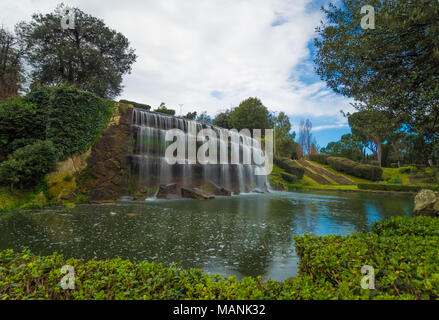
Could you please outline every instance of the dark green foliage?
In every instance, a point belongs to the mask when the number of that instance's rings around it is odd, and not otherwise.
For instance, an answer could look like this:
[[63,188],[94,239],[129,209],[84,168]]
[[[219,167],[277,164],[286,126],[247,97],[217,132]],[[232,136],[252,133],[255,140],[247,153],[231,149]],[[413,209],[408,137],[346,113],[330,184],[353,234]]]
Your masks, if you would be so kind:
[[157,112],[170,115],[175,115],[176,111],[175,110],[166,108],[166,106],[161,106],[153,111]]
[[134,106],[136,108],[143,109],[149,111],[151,108],[151,106],[144,104],[139,103],[127,100],[121,100],[118,102],[125,104],[130,104]]
[[430,217],[420,216],[419,217],[408,219],[404,217],[394,217],[391,219],[376,223],[372,227],[370,231],[380,236],[399,236],[412,235],[424,237],[435,236],[439,236],[439,219],[435,219]]
[[[379,235],[373,232],[367,234],[359,233],[347,237],[339,236],[329,236],[321,237],[306,235],[296,238],[296,250],[300,257],[300,275],[312,277],[316,282],[320,279],[325,279],[341,290],[349,288],[351,294],[356,295],[368,291],[372,298],[376,298],[380,295],[389,296],[397,296],[408,299],[437,299],[439,295],[439,256],[436,251],[439,239],[433,228],[427,227],[428,223],[437,226],[436,218],[424,219],[417,219],[393,218],[383,226],[374,226],[373,231],[379,231]],[[360,272],[363,265],[371,265],[375,270],[375,290],[364,290],[360,286],[361,279],[364,275]],[[401,228],[405,233],[400,232],[392,227]]]
[[288,117],[284,112],[280,112],[278,115],[273,118],[274,130],[274,138],[275,154],[276,156],[285,157],[291,158],[293,154],[295,146],[294,137],[295,139],[295,132],[291,132],[291,125],[290,121]]
[[22,60],[23,51],[20,47],[20,45],[15,36],[2,26],[0,26],[0,101],[12,96],[17,95],[23,84],[25,82],[24,71]]
[[223,112],[219,113],[214,119],[213,121],[213,125],[223,128],[228,129],[232,129],[232,127],[230,125],[230,120],[233,109],[228,109]]
[[335,170],[357,177],[366,179],[376,181],[380,180],[383,172],[381,168],[377,166],[362,164],[358,163],[346,158],[334,157],[329,157],[327,160],[329,165]]
[[37,105],[26,101],[23,99],[11,99],[0,104],[0,149],[6,154],[12,153],[15,150],[37,139],[44,139],[44,133],[45,127],[43,122],[44,118]]
[[329,154],[333,156],[342,157],[350,159],[354,161],[360,162],[365,159],[366,155],[364,151],[366,147],[358,137],[351,134],[344,134],[339,141],[333,142],[328,143],[328,145],[320,150],[321,153]]
[[286,181],[290,183],[294,183],[297,182],[298,179],[297,178],[295,175],[285,172],[281,172],[280,174],[282,178]]
[[296,164],[295,162],[288,158],[276,157],[273,160],[275,165],[284,170],[288,173],[293,175],[297,177],[299,180],[303,178],[304,172],[304,168]]
[[266,129],[272,127],[272,123],[271,123],[268,109],[266,108],[258,98],[248,98],[240,103],[238,107],[234,109],[230,116],[229,126],[233,129],[241,130],[243,129],[247,129],[251,130],[256,129]]
[[0,184],[3,185],[26,187],[32,186],[38,183],[44,176],[46,174],[54,170],[57,159],[56,151],[51,141],[37,141],[35,143],[16,150],[13,154],[13,159],[5,161],[0,164]]
[[197,116],[197,112],[195,111],[193,112],[189,112],[184,116],[182,117],[189,120],[195,120]]
[[[331,4],[323,10],[326,17],[321,25],[317,28],[318,38],[315,39],[317,72],[335,92],[354,98],[362,106],[372,106],[375,110],[388,111],[415,133],[420,139],[422,149],[418,156],[436,157],[434,150],[438,140],[439,92],[437,72],[438,64],[437,53],[439,49],[437,38],[439,27],[439,2],[430,0],[408,1],[388,1],[372,0],[367,2],[355,0],[345,0],[336,5]],[[366,4],[375,7],[375,29],[364,30],[359,26],[364,15],[360,14],[361,7]],[[384,120],[380,125],[389,123]]]
[[136,58],[134,51],[129,45],[128,39],[120,33],[111,29],[101,20],[75,8],[75,24],[74,29],[62,29],[61,20],[64,15],[65,6],[61,3],[53,13],[45,14],[37,13],[32,15],[32,22],[20,22],[16,28],[18,38],[26,45],[25,56],[29,64],[33,67],[31,76],[33,84],[42,84],[49,85],[66,83],[73,85],[102,97],[110,98],[119,95],[122,90],[122,77],[131,71],[131,65],[135,62]]
[[321,153],[319,154],[313,154],[309,155],[309,160],[317,162],[321,164],[328,165],[328,158],[331,156],[328,154]]
[[[0,299],[160,299],[174,300],[179,299],[371,299],[439,299],[439,256],[437,252],[439,219],[428,217],[420,217],[409,219],[398,217],[373,225],[371,233],[358,233],[347,236],[295,236],[296,251],[300,257],[299,276],[280,282],[258,278],[247,277],[239,281],[234,277],[224,278],[217,275],[210,275],[198,269],[185,270],[172,265],[168,267],[162,264],[143,262],[138,264],[119,259],[85,262],[75,259],[67,259],[56,253],[46,257],[34,256],[27,250],[16,254],[12,250],[0,251],[0,269],[2,273],[0,280]],[[76,278],[74,290],[63,290],[59,284],[64,275],[60,271],[63,265],[74,266]],[[360,285],[363,275],[361,269],[365,264],[375,268],[375,290],[363,290]]]
[[439,191],[439,186],[435,185],[413,185],[391,184],[383,184],[369,183],[371,184],[363,183],[359,183],[358,186],[359,189],[370,190],[394,191],[397,192],[417,192],[423,189],[429,189],[437,191]]
[[[61,86],[53,87],[35,87],[25,98],[27,102],[38,105],[38,116],[37,121],[43,121],[40,127],[44,127],[44,133],[42,138],[53,142],[60,160],[64,160],[74,154],[80,154],[88,150],[99,134],[106,126],[112,115],[114,104],[112,101],[100,98],[89,92],[83,91],[73,87]],[[35,136],[31,134],[30,137],[34,138]]]

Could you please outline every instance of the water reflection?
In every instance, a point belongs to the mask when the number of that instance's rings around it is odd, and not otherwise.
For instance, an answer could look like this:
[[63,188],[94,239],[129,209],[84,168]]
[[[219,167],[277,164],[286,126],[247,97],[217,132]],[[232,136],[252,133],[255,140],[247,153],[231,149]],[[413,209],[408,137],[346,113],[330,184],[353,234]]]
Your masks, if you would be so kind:
[[292,237],[297,234],[346,234],[359,230],[366,231],[373,222],[395,215],[409,215],[412,209],[412,199],[402,197],[343,193],[289,193],[285,192],[263,195],[245,195],[229,198],[219,198],[209,201],[182,200],[178,201],[148,201],[144,203],[130,203],[102,205],[83,205],[68,209],[60,208],[15,214],[0,220],[0,249],[12,248],[18,250],[26,248],[37,254],[49,254],[56,251],[70,257],[89,259],[103,259],[117,257],[139,261],[145,260],[169,263],[176,262],[185,267],[199,267],[209,272],[241,277],[249,275],[280,280],[296,275],[298,259],[295,254]]

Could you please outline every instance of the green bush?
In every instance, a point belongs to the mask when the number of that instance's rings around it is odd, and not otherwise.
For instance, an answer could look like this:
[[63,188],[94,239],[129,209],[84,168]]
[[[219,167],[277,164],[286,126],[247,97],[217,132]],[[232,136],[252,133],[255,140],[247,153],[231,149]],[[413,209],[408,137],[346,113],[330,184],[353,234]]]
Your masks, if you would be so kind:
[[309,276],[314,279],[325,279],[335,285],[346,284],[353,288],[352,294],[359,294],[360,289],[357,285],[363,276],[361,272],[361,267],[367,264],[375,268],[375,284],[376,290],[370,293],[404,297],[412,299],[439,299],[439,255],[437,250],[439,241],[437,229],[439,225],[438,219],[429,217],[421,217],[410,219],[399,217],[394,217],[389,220],[375,224],[370,233],[358,233],[347,237],[339,236],[331,236],[319,237],[307,235],[300,237],[295,237],[296,243],[296,250],[301,259],[299,267],[301,276]]
[[309,160],[316,162],[321,164],[328,165],[328,158],[332,156],[331,155],[323,153],[319,153],[321,154],[313,154],[309,155]]
[[[264,281],[260,278],[247,277],[239,281],[234,277],[223,278],[217,275],[209,275],[198,269],[184,270],[174,265],[168,266],[156,263],[132,263],[126,260],[117,259],[85,262],[75,259],[67,259],[56,253],[46,257],[36,256],[26,250],[16,254],[12,250],[0,251],[0,299],[194,299],[439,299],[439,275],[438,234],[439,219],[428,217],[409,219],[398,217],[374,225],[370,233],[358,233],[347,236],[295,236],[296,251],[300,257],[299,276],[280,282],[270,280]],[[63,265],[70,265],[75,268],[75,290],[63,290],[59,284],[64,275],[60,271]],[[361,269],[365,264],[375,268],[375,290],[362,289],[360,284],[363,276]]]
[[35,143],[16,150],[13,154],[13,159],[5,161],[0,164],[0,185],[8,185],[12,187],[16,185],[23,187],[35,186],[46,174],[54,170],[57,159],[56,151],[51,141],[38,141]]
[[329,157],[327,160],[329,165],[335,170],[357,177],[366,179],[374,181],[380,181],[383,171],[380,167],[366,164],[361,164],[346,158],[336,157]]
[[10,154],[15,150],[39,139],[44,139],[44,134],[45,128],[42,114],[39,110],[37,105],[32,103],[27,102],[23,99],[12,99],[0,103],[0,150],[5,154]]
[[280,174],[282,178],[283,179],[288,182],[290,183],[294,183],[297,182],[298,179],[297,178],[295,175],[285,172],[281,172]]
[[136,108],[143,109],[149,111],[151,108],[151,106],[144,104],[139,103],[127,100],[121,100],[118,102],[126,104],[130,104],[134,106]]
[[273,160],[275,165],[284,170],[288,173],[293,175],[297,177],[299,180],[303,178],[304,172],[304,168],[298,165],[292,160],[287,158],[279,157],[275,157]]
[[423,237],[435,236],[439,236],[439,219],[423,216],[419,216],[414,218],[408,219],[404,217],[394,217],[390,219],[374,224],[371,229],[371,232],[381,236],[389,237],[390,236],[398,236],[413,235]]
[[[43,139],[52,141],[58,154],[59,160],[64,160],[74,154],[81,154],[88,150],[100,133],[106,126],[112,116],[114,105],[112,101],[100,98],[92,93],[80,90],[74,87],[62,86],[46,87],[48,86],[41,86],[34,89],[24,97],[28,103],[32,103],[38,106],[39,121],[42,121],[42,125],[45,129],[44,134],[46,138]],[[39,138],[32,135],[27,138]]]
[[401,192],[417,192],[423,189],[429,189],[437,191],[439,191],[439,186],[437,185],[410,185],[394,184],[364,183],[359,183],[358,186],[359,189],[370,190],[390,191]]
[[172,109],[169,109],[165,107],[160,107],[156,109],[153,111],[157,112],[170,115],[175,115],[176,111]]

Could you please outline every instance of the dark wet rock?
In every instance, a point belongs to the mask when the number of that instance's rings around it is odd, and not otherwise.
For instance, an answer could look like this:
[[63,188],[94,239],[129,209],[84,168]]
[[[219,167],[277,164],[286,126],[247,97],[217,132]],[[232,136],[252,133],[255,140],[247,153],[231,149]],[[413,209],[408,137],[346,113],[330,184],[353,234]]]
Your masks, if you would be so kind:
[[175,198],[177,195],[177,185],[176,183],[173,183],[169,184],[164,184],[159,186],[156,196],[157,199],[168,199]]
[[148,189],[146,188],[141,188],[137,190],[136,191],[134,194],[134,200],[139,201],[144,201],[148,196]]
[[225,188],[221,187],[217,185],[213,182],[209,180],[208,180],[199,188],[204,191],[215,195],[224,196],[231,196],[232,194],[233,193],[229,190]]
[[266,192],[262,189],[260,188],[256,188],[252,190],[252,193],[260,193],[261,194]]
[[181,190],[181,196],[184,198],[191,198],[201,200],[212,199],[216,197],[212,194],[202,190],[198,188],[190,188],[182,187]]
[[107,200],[118,201],[120,197],[127,194],[126,172],[128,167],[131,144],[131,122],[133,107],[128,105],[121,104],[117,106],[120,113],[116,116],[114,121],[103,131],[99,140],[94,147],[90,156],[87,160],[87,166],[80,178],[83,182],[81,187],[84,194],[90,192],[90,201],[96,201]]

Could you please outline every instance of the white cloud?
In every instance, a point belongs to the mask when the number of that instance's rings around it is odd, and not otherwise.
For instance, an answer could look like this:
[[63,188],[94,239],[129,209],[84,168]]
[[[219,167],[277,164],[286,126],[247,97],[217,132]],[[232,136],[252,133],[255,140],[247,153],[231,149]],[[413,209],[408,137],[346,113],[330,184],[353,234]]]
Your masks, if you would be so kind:
[[[125,76],[125,89],[121,97],[158,106],[163,100],[169,106],[179,109],[178,104],[184,104],[182,112],[207,110],[209,114],[215,114],[220,110],[236,105],[249,96],[259,97],[267,107],[275,111],[283,111],[290,115],[309,114],[316,116],[334,116],[342,109],[349,109],[347,100],[334,94],[321,82],[306,83],[300,80],[299,65],[301,72],[311,72],[312,65],[309,61],[309,41],[314,37],[314,29],[322,19],[320,11],[306,11],[309,0],[282,1],[278,0],[178,0],[154,1],[135,0],[118,2],[100,1],[76,1],[64,2],[103,19],[107,25],[123,33],[130,41],[138,56],[131,75]],[[1,22],[8,27],[21,20],[28,20],[34,11],[47,12],[54,10],[58,1],[6,0],[0,4]]]

